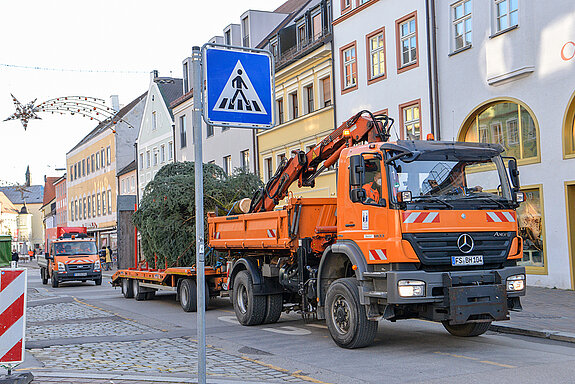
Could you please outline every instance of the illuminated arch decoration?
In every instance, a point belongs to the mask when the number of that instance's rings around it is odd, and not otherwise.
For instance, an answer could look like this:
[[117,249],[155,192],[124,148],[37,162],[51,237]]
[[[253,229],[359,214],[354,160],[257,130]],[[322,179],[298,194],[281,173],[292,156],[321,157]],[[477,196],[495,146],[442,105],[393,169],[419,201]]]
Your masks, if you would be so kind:
[[134,128],[130,123],[116,116],[118,112],[111,108],[105,105],[105,100],[93,97],[79,96],[67,96],[55,98],[42,102],[36,105],[36,99],[26,104],[20,103],[13,94],[11,95],[15,106],[16,112],[3,121],[16,120],[20,120],[25,130],[26,130],[30,120],[39,119],[38,113],[44,113],[77,115],[89,118],[100,123],[107,122],[112,123],[110,127],[113,131],[113,126],[120,121],[126,123],[129,127]]
[[566,112],[564,116],[563,123],[563,150],[564,158],[575,158],[575,94],[574,92],[569,101]]
[[493,143],[502,145],[505,149],[505,155],[516,157],[521,164],[540,162],[539,127],[534,114],[529,107],[519,100],[510,98],[499,98],[487,101],[476,108],[467,116],[459,132],[458,141]]

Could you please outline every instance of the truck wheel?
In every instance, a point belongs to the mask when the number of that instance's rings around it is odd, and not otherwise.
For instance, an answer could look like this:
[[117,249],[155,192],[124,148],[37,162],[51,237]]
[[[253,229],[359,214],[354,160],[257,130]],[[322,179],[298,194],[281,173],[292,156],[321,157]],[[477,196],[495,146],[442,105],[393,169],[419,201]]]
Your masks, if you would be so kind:
[[54,288],[58,288],[59,286],[59,281],[56,275],[54,273],[51,278],[52,287]]
[[196,281],[192,279],[184,279],[179,286],[179,294],[180,302],[182,309],[186,312],[193,312],[197,311],[197,290]]
[[245,270],[238,273],[234,280],[233,294],[233,305],[238,321],[243,325],[257,325],[262,324],[266,315],[266,296],[254,295],[253,292],[253,287],[252,278],[249,272]]
[[94,280],[96,286],[100,286],[102,283],[102,279],[101,277],[99,278]]
[[378,321],[372,321],[367,319],[365,308],[359,301],[359,289],[357,280],[354,278],[343,278],[335,281],[329,286],[326,297],[326,321],[331,337],[338,346],[350,349],[364,347],[370,345],[376,336],[378,325]]
[[141,289],[139,285],[139,281],[137,279],[133,279],[132,282],[134,297],[137,301],[142,301],[146,299],[146,293]]
[[134,296],[133,286],[129,278],[123,278],[122,281],[122,293],[125,298],[133,298]]
[[43,285],[47,285],[48,281],[47,272],[44,268],[41,268],[41,275],[42,283]]
[[450,325],[448,321],[441,322],[446,330],[451,334],[455,336],[462,337],[472,337],[481,335],[485,333],[488,329],[491,324],[491,321],[487,322],[475,323],[470,323],[455,325]]
[[283,294],[275,294],[273,295],[267,295],[266,310],[265,316],[262,324],[268,324],[275,323],[280,319],[283,308]]
[[155,294],[155,291],[150,291],[146,293],[146,300],[150,300],[154,298]]

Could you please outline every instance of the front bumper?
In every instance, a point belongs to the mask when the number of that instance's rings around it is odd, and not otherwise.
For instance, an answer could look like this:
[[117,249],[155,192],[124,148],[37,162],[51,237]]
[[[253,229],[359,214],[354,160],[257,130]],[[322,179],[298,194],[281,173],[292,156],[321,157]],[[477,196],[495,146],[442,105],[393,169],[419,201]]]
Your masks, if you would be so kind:
[[[448,321],[452,324],[461,324],[473,321],[507,320],[509,310],[520,309],[519,297],[525,295],[525,290],[507,292],[506,287],[506,281],[509,276],[525,274],[525,267],[512,266],[494,270],[457,271],[445,272],[405,271],[392,271],[371,273],[366,272],[364,278],[368,284],[364,284],[362,299],[363,303],[369,305],[376,304],[384,308],[383,317],[390,319],[399,318],[420,317],[435,321]],[[424,296],[414,297],[403,297],[399,295],[397,283],[401,280],[416,280],[425,282]]]
[[98,272],[93,271],[73,272],[65,272],[67,273],[59,272],[55,272],[55,277],[60,281],[82,281],[98,279],[102,278],[102,271],[96,271]]

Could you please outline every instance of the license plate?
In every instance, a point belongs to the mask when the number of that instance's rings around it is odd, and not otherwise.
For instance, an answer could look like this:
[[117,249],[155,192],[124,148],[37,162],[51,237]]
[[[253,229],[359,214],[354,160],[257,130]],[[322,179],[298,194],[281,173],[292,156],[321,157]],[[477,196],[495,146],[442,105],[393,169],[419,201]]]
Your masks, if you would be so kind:
[[80,277],[87,276],[87,273],[85,272],[81,272],[83,273],[74,273],[74,276],[76,276]]
[[460,266],[479,265],[483,265],[483,256],[479,255],[480,256],[451,256],[452,266]]

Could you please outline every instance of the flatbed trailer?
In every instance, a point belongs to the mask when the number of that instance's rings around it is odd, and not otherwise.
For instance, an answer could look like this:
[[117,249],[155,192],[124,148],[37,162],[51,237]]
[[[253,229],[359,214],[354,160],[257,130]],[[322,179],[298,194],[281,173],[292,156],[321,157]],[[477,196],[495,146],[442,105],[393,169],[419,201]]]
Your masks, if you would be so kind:
[[[195,266],[190,267],[171,267],[166,269],[144,268],[133,268],[118,270],[112,277],[112,285],[116,287],[121,287],[124,298],[134,298],[138,301],[148,300],[152,299],[157,291],[176,292],[176,301],[179,301],[184,311],[188,312],[197,311],[197,298],[196,294],[197,290],[196,279],[197,275]],[[206,296],[205,306],[207,307],[209,303],[210,297],[227,296],[227,265],[222,265],[214,267],[210,266],[205,267]]]

